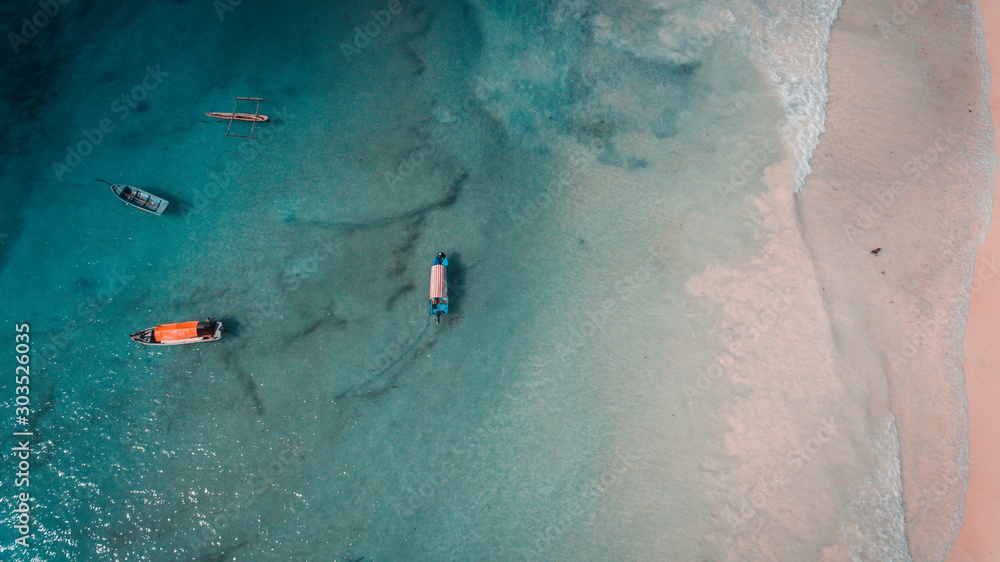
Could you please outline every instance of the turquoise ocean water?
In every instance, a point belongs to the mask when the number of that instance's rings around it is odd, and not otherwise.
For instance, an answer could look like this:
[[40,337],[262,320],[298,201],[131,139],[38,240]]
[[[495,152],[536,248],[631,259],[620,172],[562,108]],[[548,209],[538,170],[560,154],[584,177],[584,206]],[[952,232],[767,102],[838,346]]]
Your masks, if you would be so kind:
[[[796,381],[781,413],[739,406],[759,391],[739,377],[775,367],[740,346],[802,333],[811,313],[793,314],[802,289],[756,276],[760,254],[774,254],[764,169],[788,158],[796,178],[819,133],[801,124],[822,114],[822,66],[796,89],[776,89],[746,21],[754,7],[740,3],[634,2],[199,1],[146,4],[70,0],[42,19],[37,3],[3,4],[4,33],[24,36],[3,55],[0,259],[5,372],[16,365],[15,325],[30,325],[30,414],[18,421],[13,377],[3,376],[0,417],[3,449],[18,447],[14,431],[31,431],[30,484],[16,487],[17,458],[7,455],[0,470],[3,558],[13,560],[223,560],[736,559],[752,538],[783,524],[760,504],[795,497],[787,511],[812,519],[901,521],[897,487],[868,513],[855,497],[810,499],[789,482],[810,479],[825,490],[841,490],[830,475],[899,474],[892,452],[844,468],[832,461],[880,430],[835,415],[851,397],[808,398]],[[815,540],[795,530],[787,546],[755,550],[812,559],[833,539],[875,544],[875,552],[905,552],[900,526],[852,531],[821,523]],[[210,317],[221,319],[230,331],[217,343],[157,349],[132,343],[129,334],[144,327]],[[781,419],[776,443],[805,452],[776,467],[740,449],[732,412]],[[203,114],[231,110],[234,96],[266,97],[256,140],[223,136],[227,126]],[[436,325],[426,310],[430,262],[439,250],[449,256],[450,314]],[[142,187],[171,201],[163,217],[125,207],[96,178]],[[817,5],[787,27],[816,34],[820,53],[837,5]],[[17,492],[30,492],[29,547],[19,545]],[[725,301],[741,271],[761,289],[742,300]],[[46,22],[24,35],[22,17]],[[763,486],[744,471],[779,478]]]

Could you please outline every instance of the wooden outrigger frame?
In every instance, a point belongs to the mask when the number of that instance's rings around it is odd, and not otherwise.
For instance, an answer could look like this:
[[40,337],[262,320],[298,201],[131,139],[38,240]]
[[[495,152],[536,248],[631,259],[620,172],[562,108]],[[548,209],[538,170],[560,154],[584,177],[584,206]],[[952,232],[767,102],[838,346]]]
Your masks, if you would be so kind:
[[[229,114],[216,114],[208,113],[209,116],[225,119],[222,115],[228,115],[229,121],[226,136],[253,139],[257,139],[253,135],[254,128],[257,122],[268,122],[268,117],[259,115],[260,103],[267,100],[262,98],[246,97],[234,97],[235,100],[233,112]],[[253,122],[249,136],[237,135],[230,134],[231,128],[234,120]],[[254,114],[241,114],[236,111],[238,104],[242,100],[256,101],[257,105]]]

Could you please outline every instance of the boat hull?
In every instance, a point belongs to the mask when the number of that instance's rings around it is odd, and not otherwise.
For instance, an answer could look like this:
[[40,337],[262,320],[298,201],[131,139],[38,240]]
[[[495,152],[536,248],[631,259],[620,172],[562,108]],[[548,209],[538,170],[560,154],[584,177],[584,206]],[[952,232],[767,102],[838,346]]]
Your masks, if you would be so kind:
[[132,334],[131,338],[135,341],[146,345],[180,345],[207,342],[221,339],[224,328],[222,323],[210,319],[203,321],[190,322],[171,324],[165,324],[143,330]]
[[150,213],[158,215],[162,215],[169,203],[168,201],[136,187],[123,184],[112,184],[111,189],[120,200],[129,205]]
[[252,122],[269,122],[269,117],[265,115],[227,112],[207,112],[206,115],[210,117],[217,118],[221,120],[232,120]]
[[438,253],[434,260],[431,268],[430,289],[430,314],[437,316],[440,321],[440,315],[448,315],[447,271],[448,261],[444,253]]

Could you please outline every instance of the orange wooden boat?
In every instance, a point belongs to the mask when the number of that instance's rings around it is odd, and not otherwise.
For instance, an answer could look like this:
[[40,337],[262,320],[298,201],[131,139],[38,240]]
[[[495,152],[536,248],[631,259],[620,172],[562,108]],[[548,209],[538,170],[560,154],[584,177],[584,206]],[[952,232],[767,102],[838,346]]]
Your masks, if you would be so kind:
[[131,338],[135,341],[149,345],[175,345],[196,343],[219,340],[224,330],[223,324],[210,318],[203,321],[195,321],[160,325],[153,328],[149,328],[132,334]]

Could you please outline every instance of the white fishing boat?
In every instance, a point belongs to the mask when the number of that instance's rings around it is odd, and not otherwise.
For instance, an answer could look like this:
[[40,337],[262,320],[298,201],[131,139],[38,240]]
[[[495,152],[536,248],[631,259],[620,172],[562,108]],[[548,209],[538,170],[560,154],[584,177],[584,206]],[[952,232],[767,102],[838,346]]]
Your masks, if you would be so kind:
[[100,181],[109,185],[113,193],[121,200],[127,204],[157,215],[162,215],[169,203],[168,201],[136,187],[123,184],[112,184],[104,180],[96,179],[94,181]]

